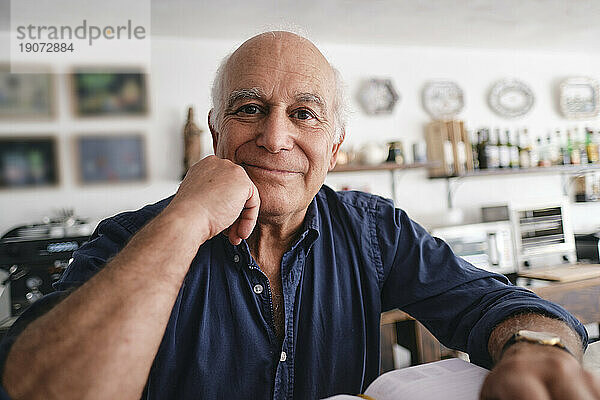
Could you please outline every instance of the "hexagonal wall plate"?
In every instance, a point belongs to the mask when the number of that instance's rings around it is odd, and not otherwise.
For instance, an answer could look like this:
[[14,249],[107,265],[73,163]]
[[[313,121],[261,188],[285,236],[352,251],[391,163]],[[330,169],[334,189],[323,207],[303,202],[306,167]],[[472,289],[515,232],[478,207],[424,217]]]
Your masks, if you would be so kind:
[[387,114],[392,113],[395,106],[399,101],[400,97],[393,85],[391,79],[384,79],[374,78],[366,81],[362,84],[358,93],[358,99],[359,103],[365,112],[370,115]]

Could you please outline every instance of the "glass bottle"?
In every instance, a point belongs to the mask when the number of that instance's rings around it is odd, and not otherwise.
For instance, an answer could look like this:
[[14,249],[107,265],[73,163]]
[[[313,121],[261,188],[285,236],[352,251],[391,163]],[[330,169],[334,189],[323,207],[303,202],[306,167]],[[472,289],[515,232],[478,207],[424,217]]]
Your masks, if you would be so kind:
[[498,129],[498,140],[499,162],[499,168],[509,168],[510,164],[510,151],[506,140],[508,136],[508,130],[505,131],[505,136],[503,137]]
[[497,135],[494,139],[493,133],[498,134],[499,130],[497,129],[493,131],[489,130],[489,139],[486,147],[487,151],[487,165],[489,169],[499,168],[500,163],[499,162],[499,149],[497,143]]
[[517,136],[518,147],[519,151],[519,162],[520,168],[528,168],[531,166],[530,161],[531,161],[530,156],[530,146],[528,134],[528,129],[523,127],[522,134]]
[[548,133],[549,138],[548,142],[549,150],[548,148],[550,160],[552,165],[560,165],[561,161],[560,148],[560,130],[556,129],[554,133],[550,132]]
[[541,137],[538,137],[537,140],[538,163],[539,168],[540,167],[547,167],[551,165],[548,149],[544,144]]
[[519,149],[517,145],[517,144],[512,143],[510,133],[507,129],[506,133],[507,137],[507,146],[509,150],[509,164],[510,168],[519,168]]
[[529,151],[530,159],[530,167],[538,167],[539,162],[539,158],[538,156],[539,154],[538,149],[536,145],[537,141],[530,138],[529,141],[529,147],[530,153]]
[[470,132],[472,157],[473,161],[473,168],[475,169],[479,169],[479,156],[478,152],[480,144],[481,138],[481,130],[476,131],[478,132],[472,131]]
[[567,133],[567,151],[569,155],[571,165],[579,165],[580,163],[580,154],[575,143],[574,144],[573,139],[569,130]]
[[588,160],[588,163],[597,163],[598,161],[598,147],[594,145],[593,140],[593,133],[592,129],[586,128],[586,138],[585,143]]

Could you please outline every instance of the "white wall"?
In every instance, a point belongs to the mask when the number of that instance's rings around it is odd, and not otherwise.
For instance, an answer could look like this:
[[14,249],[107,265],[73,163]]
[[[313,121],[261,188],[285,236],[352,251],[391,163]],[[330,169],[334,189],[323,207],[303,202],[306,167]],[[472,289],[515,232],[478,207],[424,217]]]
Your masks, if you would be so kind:
[[[0,233],[17,224],[34,222],[60,208],[73,207],[79,215],[98,219],[126,209],[133,209],[171,194],[176,190],[181,169],[182,147],[181,135],[187,106],[194,105],[201,127],[206,130],[206,117],[209,107],[209,87],[219,60],[238,44],[228,41],[152,38],[152,65],[150,77],[151,115],[147,118],[129,120],[107,119],[82,121],[72,117],[65,75],[57,75],[59,111],[56,121],[48,123],[0,123],[0,135],[53,133],[59,137],[61,184],[58,188],[9,190],[0,191]],[[350,46],[319,44],[324,52],[340,70],[346,81],[354,112],[348,127],[347,143],[357,147],[369,140],[385,141],[401,139],[408,150],[413,142],[423,139],[423,125],[430,120],[421,107],[420,92],[426,80],[447,78],[457,81],[464,90],[466,105],[461,117],[472,127],[496,125],[507,127],[528,126],[533,134],[546,134],[548,129],[574,125],[560,117],[556,104],[556,85],[561,78],[574,75],[587,75],[600,79],[600,55],[437,48],[401,48],[370,46]],[[76,182],[71,138],[76,134],[109,132],[145,131],[147,139],[150,177],[147,183],[80,187]],[[561,177],[554,175],[526,175],[493,178],[479,177],[461,181],[454,198],[455,206],[464,210],[467,220],[476,220],[481,204],[502,203],[514,199],[551,200],[562,196]],[[424,170],[400,172],[397,178],[397,203],[419,221],[427,225],[436,224],[446,207],[446,182],[442,180],[429,180]],[[535,106],[529,115],[517,121],[502,120],[488,109],[486,95],[494,80],[510,76],[520,78],[531,86],[536,96]],[[353,100],[361,80],[375,76],[390,77],[403,98],[392,115],[375,117],[364,116]],[[355,173],[328,176],[327,182],[335,187],[349,183],[355,187],[369,187],[372,191],[390,197],[391,193],[389,173]],[[581,231],[600,227],[600,203],[573,207],[575,229]],[[0,49],[7,49],[6,37],[0,36]],[[208,153],[210,144],[209,134],[205,132],[204,139]],[[598,120],[579,122],[596,126]],[[7,55],[0,53],[0,61],[7,61]]]

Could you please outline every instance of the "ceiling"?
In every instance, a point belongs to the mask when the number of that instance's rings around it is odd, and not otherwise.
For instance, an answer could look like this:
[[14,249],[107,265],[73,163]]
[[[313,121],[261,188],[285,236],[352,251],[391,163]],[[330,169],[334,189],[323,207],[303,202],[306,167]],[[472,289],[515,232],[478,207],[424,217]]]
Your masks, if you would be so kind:
[[[409,46],[436,46],[535,49],[584,52],[600,52],[600,0],[350,0],[278,0],[235,1],[231,0],[152,0],[152,34],[159,36],[192,37],[241,40],[265,29],[286,28],[305,33],[315,41],[354,44],[375,44]],[[9,0],[0,0],[0,29],[9,30]],[[65,10],[66,0],[53,0],[57,9]]]
[[600,0],[328,0],[282,1],[258,0],[246,2],[229,0],[211,1],[173,0],[152,0],[152,29],[155,34],[240,39],[262,30],[287,25],[304,30],[313,39],[324,42],[399,45],[413,45],[491,48],[528,48],[600,52]]

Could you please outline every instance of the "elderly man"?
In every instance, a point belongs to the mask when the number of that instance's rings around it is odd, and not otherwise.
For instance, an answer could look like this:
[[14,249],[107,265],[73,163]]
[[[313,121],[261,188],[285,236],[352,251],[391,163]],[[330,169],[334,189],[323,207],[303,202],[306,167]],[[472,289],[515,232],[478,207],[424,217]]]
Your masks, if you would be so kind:
[[[507,282],[506,278],[477,269],[455,256],[445,243],[430,236],[388,200],[360,192],[337,193],[322,185],[344,139],[339,78],[324,56],[308,40],[287,32],[269,32],[249,39],[220,66],[213,90],[214,107],[209,116],[215,154],[193,165],[174,196],[135,212],[122,213],[99,224],[89,243],[80,249],[53,294],[36,303],[16,325],[3,346],[2,385],[13,399],[158,399],[241,398],[313,399],[339,393],[361,393],[379,373],[379,313],[398,307],[418,318],[446,345],[469,352],[474,363],[495,367],[484,384],[481,398],[500,399],[599,398],[600,386],[579,364],[587,337],[584,328],[563,309]],[[536,344],[512,335],[523,328],[559,338],[563,346]]]

